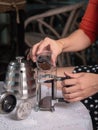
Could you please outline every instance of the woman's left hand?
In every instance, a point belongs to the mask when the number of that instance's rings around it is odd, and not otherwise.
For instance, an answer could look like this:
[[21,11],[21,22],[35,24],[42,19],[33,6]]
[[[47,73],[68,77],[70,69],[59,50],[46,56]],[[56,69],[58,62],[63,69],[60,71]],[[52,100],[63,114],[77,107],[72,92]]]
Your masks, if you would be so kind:
[[[98,92],[98,74],[89,73],[85,73],[83,72],[81,73],[71,74],[67,73],[68,76],[72,78],[71,79],[67,79],[62,82],[62,87],[63,85],[62,89],[62,92],[65,100],[69,102],[72,102],[79,101],[95,94]],[[69,86],[71,87],[66,87]]]

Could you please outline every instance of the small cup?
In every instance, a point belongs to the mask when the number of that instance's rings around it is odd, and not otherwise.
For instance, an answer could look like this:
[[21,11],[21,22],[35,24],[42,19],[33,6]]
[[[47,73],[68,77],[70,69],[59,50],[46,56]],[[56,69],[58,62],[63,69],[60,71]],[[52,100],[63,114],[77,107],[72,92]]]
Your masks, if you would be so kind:
[[36,65],[37,63],[37,68],[41,70],[50,70],[53,66],[51,58],[51,52],[49,51],[44,51],[37,56],[37,60]]

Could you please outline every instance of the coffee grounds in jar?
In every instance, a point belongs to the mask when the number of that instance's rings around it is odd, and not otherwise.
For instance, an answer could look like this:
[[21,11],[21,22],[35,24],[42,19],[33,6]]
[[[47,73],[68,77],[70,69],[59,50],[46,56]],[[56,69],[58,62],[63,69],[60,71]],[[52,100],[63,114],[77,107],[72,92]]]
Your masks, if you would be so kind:
[[51,69],[51,65],[47,62],[40,62],[42,63],[38,63],[39,68],[41,68],[43,70],[47,70]]

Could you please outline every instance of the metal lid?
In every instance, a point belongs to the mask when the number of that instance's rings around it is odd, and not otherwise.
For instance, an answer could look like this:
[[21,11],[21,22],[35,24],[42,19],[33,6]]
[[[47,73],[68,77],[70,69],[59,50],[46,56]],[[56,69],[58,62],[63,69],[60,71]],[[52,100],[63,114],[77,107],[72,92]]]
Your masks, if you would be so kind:
[[11,66],[15,66],[18,67],[16,66],[20,67],[24,67],[25,65],[25,67],[30,65],[29,62],[24,59],[24,57],[20,56],[15,58],[17,59],[13,61],[12,60],[9,64],[9,68]]
[[1,111],[5,113],[9,113],[14,110],[14,109],[16,105],[16,101],[17,103],[16,98],[13,94],[9,92],[6,92],[2,94],[1,101]]

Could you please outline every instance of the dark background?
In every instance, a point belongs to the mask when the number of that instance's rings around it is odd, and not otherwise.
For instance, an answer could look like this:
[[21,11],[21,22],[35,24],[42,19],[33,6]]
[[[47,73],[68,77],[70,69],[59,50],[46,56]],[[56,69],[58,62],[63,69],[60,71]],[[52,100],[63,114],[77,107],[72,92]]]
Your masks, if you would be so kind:
[[[27,0],[27,2],[24,10],[21,10],[20,8],[19,13],[20,23],[17,23],[16,19],[17,15],[15,11],[1,12],[0,15],[0,80],[4,80],[5,78],[6,70],[8,65],[10,61],[14,60],[16,56],[24,56],[26,59],[26,53],[25,53],[28,48],[24,41],[24,34],[25,32],[24,27],[24,23],[25,19],[31,16],[31,15],[35,15],[43,12],[50,9],[62,6],[65,4],[73,4],[73,3],[81,1],[82,0]],[[97,64],[97,62],[95,58],[90,57],[91,52],[92,53],[96,54],[96,56],[98,55],[97,53],[98,47],[97,40],[95,44],[93,44],[93,49],[91,48],[87,49],[87,51],[86,51],[88,58],[87,56],[88,61],[87,64]],[[78,63],[81,63],[77,57],[74,60],[74,65],[78,65]],[[89,1],[87,0],[83,0],[87,3]],[[85,12],[80,12],[83,13]]]

